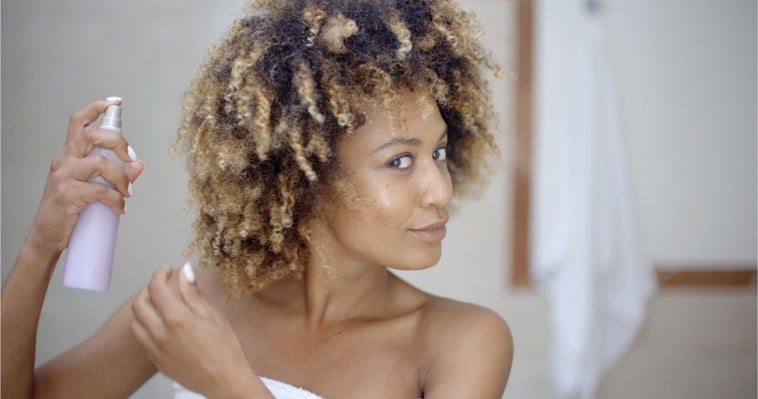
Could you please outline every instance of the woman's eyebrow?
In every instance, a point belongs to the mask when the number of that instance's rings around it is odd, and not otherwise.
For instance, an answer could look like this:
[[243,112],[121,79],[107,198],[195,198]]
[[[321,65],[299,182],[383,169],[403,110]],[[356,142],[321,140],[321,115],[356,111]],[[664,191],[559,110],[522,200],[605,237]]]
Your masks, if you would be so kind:
[[[407,145],[416,146],[421,144],[421,140],[415,137],[396,137],[383,144],[373,151],[373,153],[379,152],[389,147],[400,144],[401,145]],[[439,137],[438,142],[442,141],[446,137],[448,133],[447,125]]]
[[374,153],[379,152],[387,148],[391,147],[395,145],[407,145],[416,146],[421,144],[421,140],[415,137],[396,137],[383,144],[373,151]]

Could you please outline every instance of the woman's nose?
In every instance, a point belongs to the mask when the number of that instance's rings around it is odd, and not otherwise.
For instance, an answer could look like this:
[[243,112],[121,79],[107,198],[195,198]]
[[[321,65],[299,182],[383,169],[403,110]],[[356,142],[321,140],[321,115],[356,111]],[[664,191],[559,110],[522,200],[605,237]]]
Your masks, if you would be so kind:
[[427,168],[424,168],[423,185],[422,183],[423,190],[421,194],[421,203],[422,207],[434,207],[440,209],[447,208],[452,199],[453,193],[452,180],[446,163],[437,161],[432,161]]

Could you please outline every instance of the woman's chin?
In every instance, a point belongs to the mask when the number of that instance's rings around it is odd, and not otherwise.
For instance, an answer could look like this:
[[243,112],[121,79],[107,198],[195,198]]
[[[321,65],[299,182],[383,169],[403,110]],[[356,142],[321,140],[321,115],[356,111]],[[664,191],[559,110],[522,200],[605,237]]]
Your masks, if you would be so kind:
[[424,253],[418,253],[413,259],[409,259],[405,262],[399,262],[391,266],[390,269],[407,271],[422,270],[428,269],[434,267],[439,261],[441,257],[441,248],[436,251],[424,251]]

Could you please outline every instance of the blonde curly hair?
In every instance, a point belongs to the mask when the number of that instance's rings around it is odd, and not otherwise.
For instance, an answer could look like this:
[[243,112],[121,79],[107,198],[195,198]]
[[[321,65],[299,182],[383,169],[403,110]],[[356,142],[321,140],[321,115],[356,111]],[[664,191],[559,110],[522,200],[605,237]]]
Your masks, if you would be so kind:
[[497,66],[478,44],[482,32],[475,17],[450,0],[253,0],[248,15],[236,21],[220,42],[210,48],[209,54],[185,96],[175,148],[187,156],[190,195],[199,212],[193,226],[197,235],[189,249],[199,252],[199,266],[218,270],[227,292],[236,295],[261,289],[275,281],[301,277],[310,254],[309,235],[319,196],[340,178],[335,148],[339,140],[364,124],[367,107],[397,108],[399,93],[404,90],[426,93],[434,99],[447,125],[450,151],[448,162],[456,196],[476,194],[485,183],[498,152],[491,131],[495,115],[483,69],[499,72]]

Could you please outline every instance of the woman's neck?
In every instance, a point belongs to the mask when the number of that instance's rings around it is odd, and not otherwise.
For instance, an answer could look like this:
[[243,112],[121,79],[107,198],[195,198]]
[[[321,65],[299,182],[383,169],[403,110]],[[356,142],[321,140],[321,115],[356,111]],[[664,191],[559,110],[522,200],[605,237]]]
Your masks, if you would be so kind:
[[314,327],[330,323],[361,319],[378,319],[386,315],[390,307],[391,290],[396,279],[385,267],[369,265],[348,265],[331,262],[326,266],[313,255],[301,280],[277,282],[255,295],[266,303],[280,308],[285,312],[293,316],[302,317],[307,326]]

